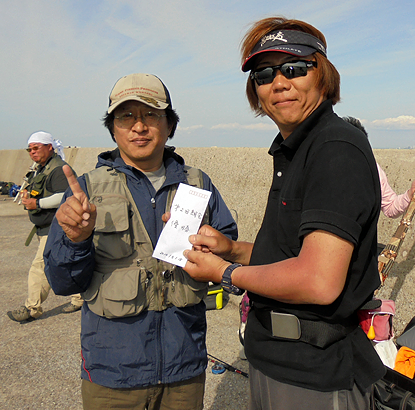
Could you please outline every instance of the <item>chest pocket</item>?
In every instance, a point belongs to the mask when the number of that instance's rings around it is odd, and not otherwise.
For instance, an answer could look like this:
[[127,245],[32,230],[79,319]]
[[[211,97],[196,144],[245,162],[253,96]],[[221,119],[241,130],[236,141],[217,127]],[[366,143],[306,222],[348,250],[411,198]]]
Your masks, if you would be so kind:
[[294,253],[298,254],[301,244],[300,238],[298,236],[301,221],[302,207],[302,199],[295,199],[281,198],[280,209],[280,219],[281,234],[283,235],[284,241],[288,246]]
[[[28,189],[30,192],[30,197],[33,198],[40,199],[38,198],[43,198],[43,193],[45,189],[47,175],[46,175],[42,173],[36,176],[33,181],[29,186]],[[28,210],[29,213],[33,215],[40,213],[43,210],[39,209],[31,209],[33,210]]]
[[96,196],[91,198],[91,202],[97,207],[97,217],[94,236],[94,242],[96,253],[100,256],[110,259],[120,259],[130,256],[134,250],[131,232],[129,203],[127,198],[121,195],[116,195],[106,194],[101,196]]
[[35,177],[31,185],[30,184],[31,197],[36,198],[41,198],[46,182],[47,175],[46,175],[42,173]]

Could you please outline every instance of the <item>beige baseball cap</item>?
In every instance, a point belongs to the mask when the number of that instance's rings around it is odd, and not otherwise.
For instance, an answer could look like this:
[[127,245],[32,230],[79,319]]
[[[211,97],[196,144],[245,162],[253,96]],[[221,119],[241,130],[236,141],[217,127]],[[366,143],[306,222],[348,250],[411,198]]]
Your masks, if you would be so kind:
[[129,100],[133,100],[141,102],[153,108],[160,109],[164,109],[172,106],[169,92],[166,87],[160,79],[154,75],[141,73],[135,73],[123,77],[118,80],[112,90],[109,99],[109,107],[107,111],[109,114],[117,107],[124,102]]

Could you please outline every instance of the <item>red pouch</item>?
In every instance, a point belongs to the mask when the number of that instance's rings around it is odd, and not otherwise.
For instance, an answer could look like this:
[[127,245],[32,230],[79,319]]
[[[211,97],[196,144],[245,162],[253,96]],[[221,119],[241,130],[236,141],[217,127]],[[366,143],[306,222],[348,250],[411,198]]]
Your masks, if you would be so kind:
[[376,342],[386,341],[392,338],[394,336],[392,322],[395,312],[395,302],[391,300],[382,300],[381,306],[375,309],[362,309],[358,311],[359,324],[368,337],[370,339]]

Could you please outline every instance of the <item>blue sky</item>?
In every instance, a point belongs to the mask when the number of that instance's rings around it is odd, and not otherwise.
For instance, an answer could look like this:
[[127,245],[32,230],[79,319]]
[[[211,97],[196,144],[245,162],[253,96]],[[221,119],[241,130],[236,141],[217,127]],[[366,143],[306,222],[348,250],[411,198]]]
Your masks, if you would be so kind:
[[328,57],[341,73],[342,101],[334,107],[339,116],[350,115],[361,119],[367,130],[373,148],[406,148],[415,146],[415,22],[415,3],[411,0],[395,2],[381,0],[309,1],[292,0],[288,2],[240,0],[164,0],[158,1],[100,0],[0,0],[1,55],[0,64],[1,85],[0,94],[0,149],[16,149],[25,147],[30,133],[40,130],[48,131],[66,145],[86,147],[112,147],[113,143],[101,120],[108,104],[108,95],[118,78],[134,72],[152,73],[160,77],[170,90],[174,106],[181,117],[180,125],[171,144],[180,147],[269,147],[278,129],[267,117],[254,118],[244,95],[246,76],[240,69],[240,41],[251,24],[260,18],[277,15],[304,20],[319,28],[325,35],[328,43]]

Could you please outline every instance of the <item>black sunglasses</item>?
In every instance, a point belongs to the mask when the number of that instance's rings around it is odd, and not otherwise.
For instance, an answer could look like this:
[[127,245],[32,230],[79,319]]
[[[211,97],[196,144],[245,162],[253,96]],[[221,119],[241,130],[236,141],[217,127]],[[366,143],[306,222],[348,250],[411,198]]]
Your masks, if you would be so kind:
[[26,148],[26,151],[30,153],[32,150],[35,151],[39,150],[41,148],[45,145],[47,144],[41,144],[43,145],[39,145],[31,147]]
[[317,61],[310,61],[300,60],[298,61],[294,61],[283,63],[284,64],[264,68],[257,70],[251,72],[250,77],[257,82],[258,85],[262,85],[272,83],[276,76],[278,69],[287,79],[291,79],[307,75],[308,69],[313,67],[317,67]]

